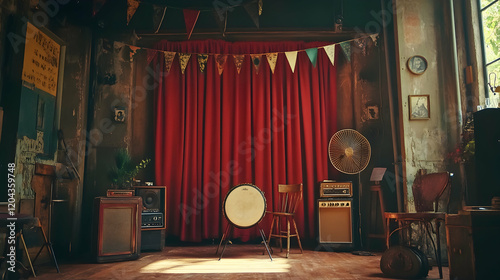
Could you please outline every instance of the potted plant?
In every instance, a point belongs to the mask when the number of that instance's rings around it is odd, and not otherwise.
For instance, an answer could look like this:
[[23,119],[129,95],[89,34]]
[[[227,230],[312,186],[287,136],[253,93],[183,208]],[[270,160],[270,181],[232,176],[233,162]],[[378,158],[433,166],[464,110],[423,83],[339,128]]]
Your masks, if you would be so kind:
[[126,149],[120,149],[115,156],[115,162],[116,166],[111,169],[109,173],[109,177],[112,183],[112,188],[119,189],[126,189],[131,188],[135,178],[141,169],[143,169],[148,165],[151,160],[149,159],[143,159],[137,164],[134,163]]

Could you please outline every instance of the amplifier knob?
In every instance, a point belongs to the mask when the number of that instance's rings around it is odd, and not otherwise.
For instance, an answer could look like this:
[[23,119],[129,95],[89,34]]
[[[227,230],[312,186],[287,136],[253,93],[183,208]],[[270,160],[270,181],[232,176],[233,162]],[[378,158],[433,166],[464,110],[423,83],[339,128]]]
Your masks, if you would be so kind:
[[341,206],[344,206],[344,203],[341,203]]
[[348,203],[347,201],[346,206],[349,206],[349,202]]
[[326,203],[322,203],[321,206],[326,206]]

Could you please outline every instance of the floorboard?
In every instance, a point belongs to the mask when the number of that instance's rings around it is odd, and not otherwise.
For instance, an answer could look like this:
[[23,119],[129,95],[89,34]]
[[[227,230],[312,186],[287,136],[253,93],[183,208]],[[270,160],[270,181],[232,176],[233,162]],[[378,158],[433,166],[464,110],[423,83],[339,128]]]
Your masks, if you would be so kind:
[[[285,252],[274,247],[273,262],[264,251],[264,247],[259,244],[232,244],[227,247],[221,260],[215,255],[216,245],[166,247],[162,252],[142,252],[138,260],[99,264],[95,263],[68,263],[60,262],[60,274],[56,272],[54,267],[49,264],[40,265],[36,267],[38,280],[51,279],[66,279],[70,280],[87,279],[118,279],[122,280],[147,279],[261,279],[392,279],[384,277],[379,266],[382,253],[376,252],[371,256],[365,256],[355,255],[350,252],[337,252],[322,250],[306,250],[301,254],[299,248],[292,248],[288,260],[285,256]],[[438,268],[433,266],[427,279],[439,279]],[[443,268],[444,279],[449,279],[448,267]]]

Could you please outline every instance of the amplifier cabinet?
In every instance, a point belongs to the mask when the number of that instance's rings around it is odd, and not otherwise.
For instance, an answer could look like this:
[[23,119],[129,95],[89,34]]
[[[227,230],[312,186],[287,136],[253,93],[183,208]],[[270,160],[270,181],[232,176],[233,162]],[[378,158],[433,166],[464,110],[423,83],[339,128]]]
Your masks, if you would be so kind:
[[352,192],[352,182],[342,182],[326,181],[322,181],[324,182],[320,182],[320,190],[319,197],[322,198],[327,198],[348,197],[352,197],[353,193]]
[[96,197],[94,200],[94,215],[95,219],[94,228],[93,249],[98,263],[128,260],[133,260],[139,258],[140,254],[141,230],[141,215],[142,201],[141,197],[131,196],[133,197]]
[[354,248],[354,238],[353,205],[352,207],[353,199],[351,198],[339,198],[333,199],[318,199],[317,202],[318,239],[319,245],[325,245],[336,249],[349,250]]

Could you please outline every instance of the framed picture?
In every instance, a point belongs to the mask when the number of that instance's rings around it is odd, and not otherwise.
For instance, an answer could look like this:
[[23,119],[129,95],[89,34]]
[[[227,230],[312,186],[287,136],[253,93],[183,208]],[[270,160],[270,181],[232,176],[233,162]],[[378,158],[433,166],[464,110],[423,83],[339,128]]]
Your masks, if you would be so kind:
[[428,64],[427,65],[427,60],[422,56],[417,55],[409,58],[407,62],[407,66],[410,72],[411,72],[418,75],[422,74],[426,71]]
[[429,95],[410,95],[409,98],[409,108],[410,120],[423,120],[430,119],[430,100]]

